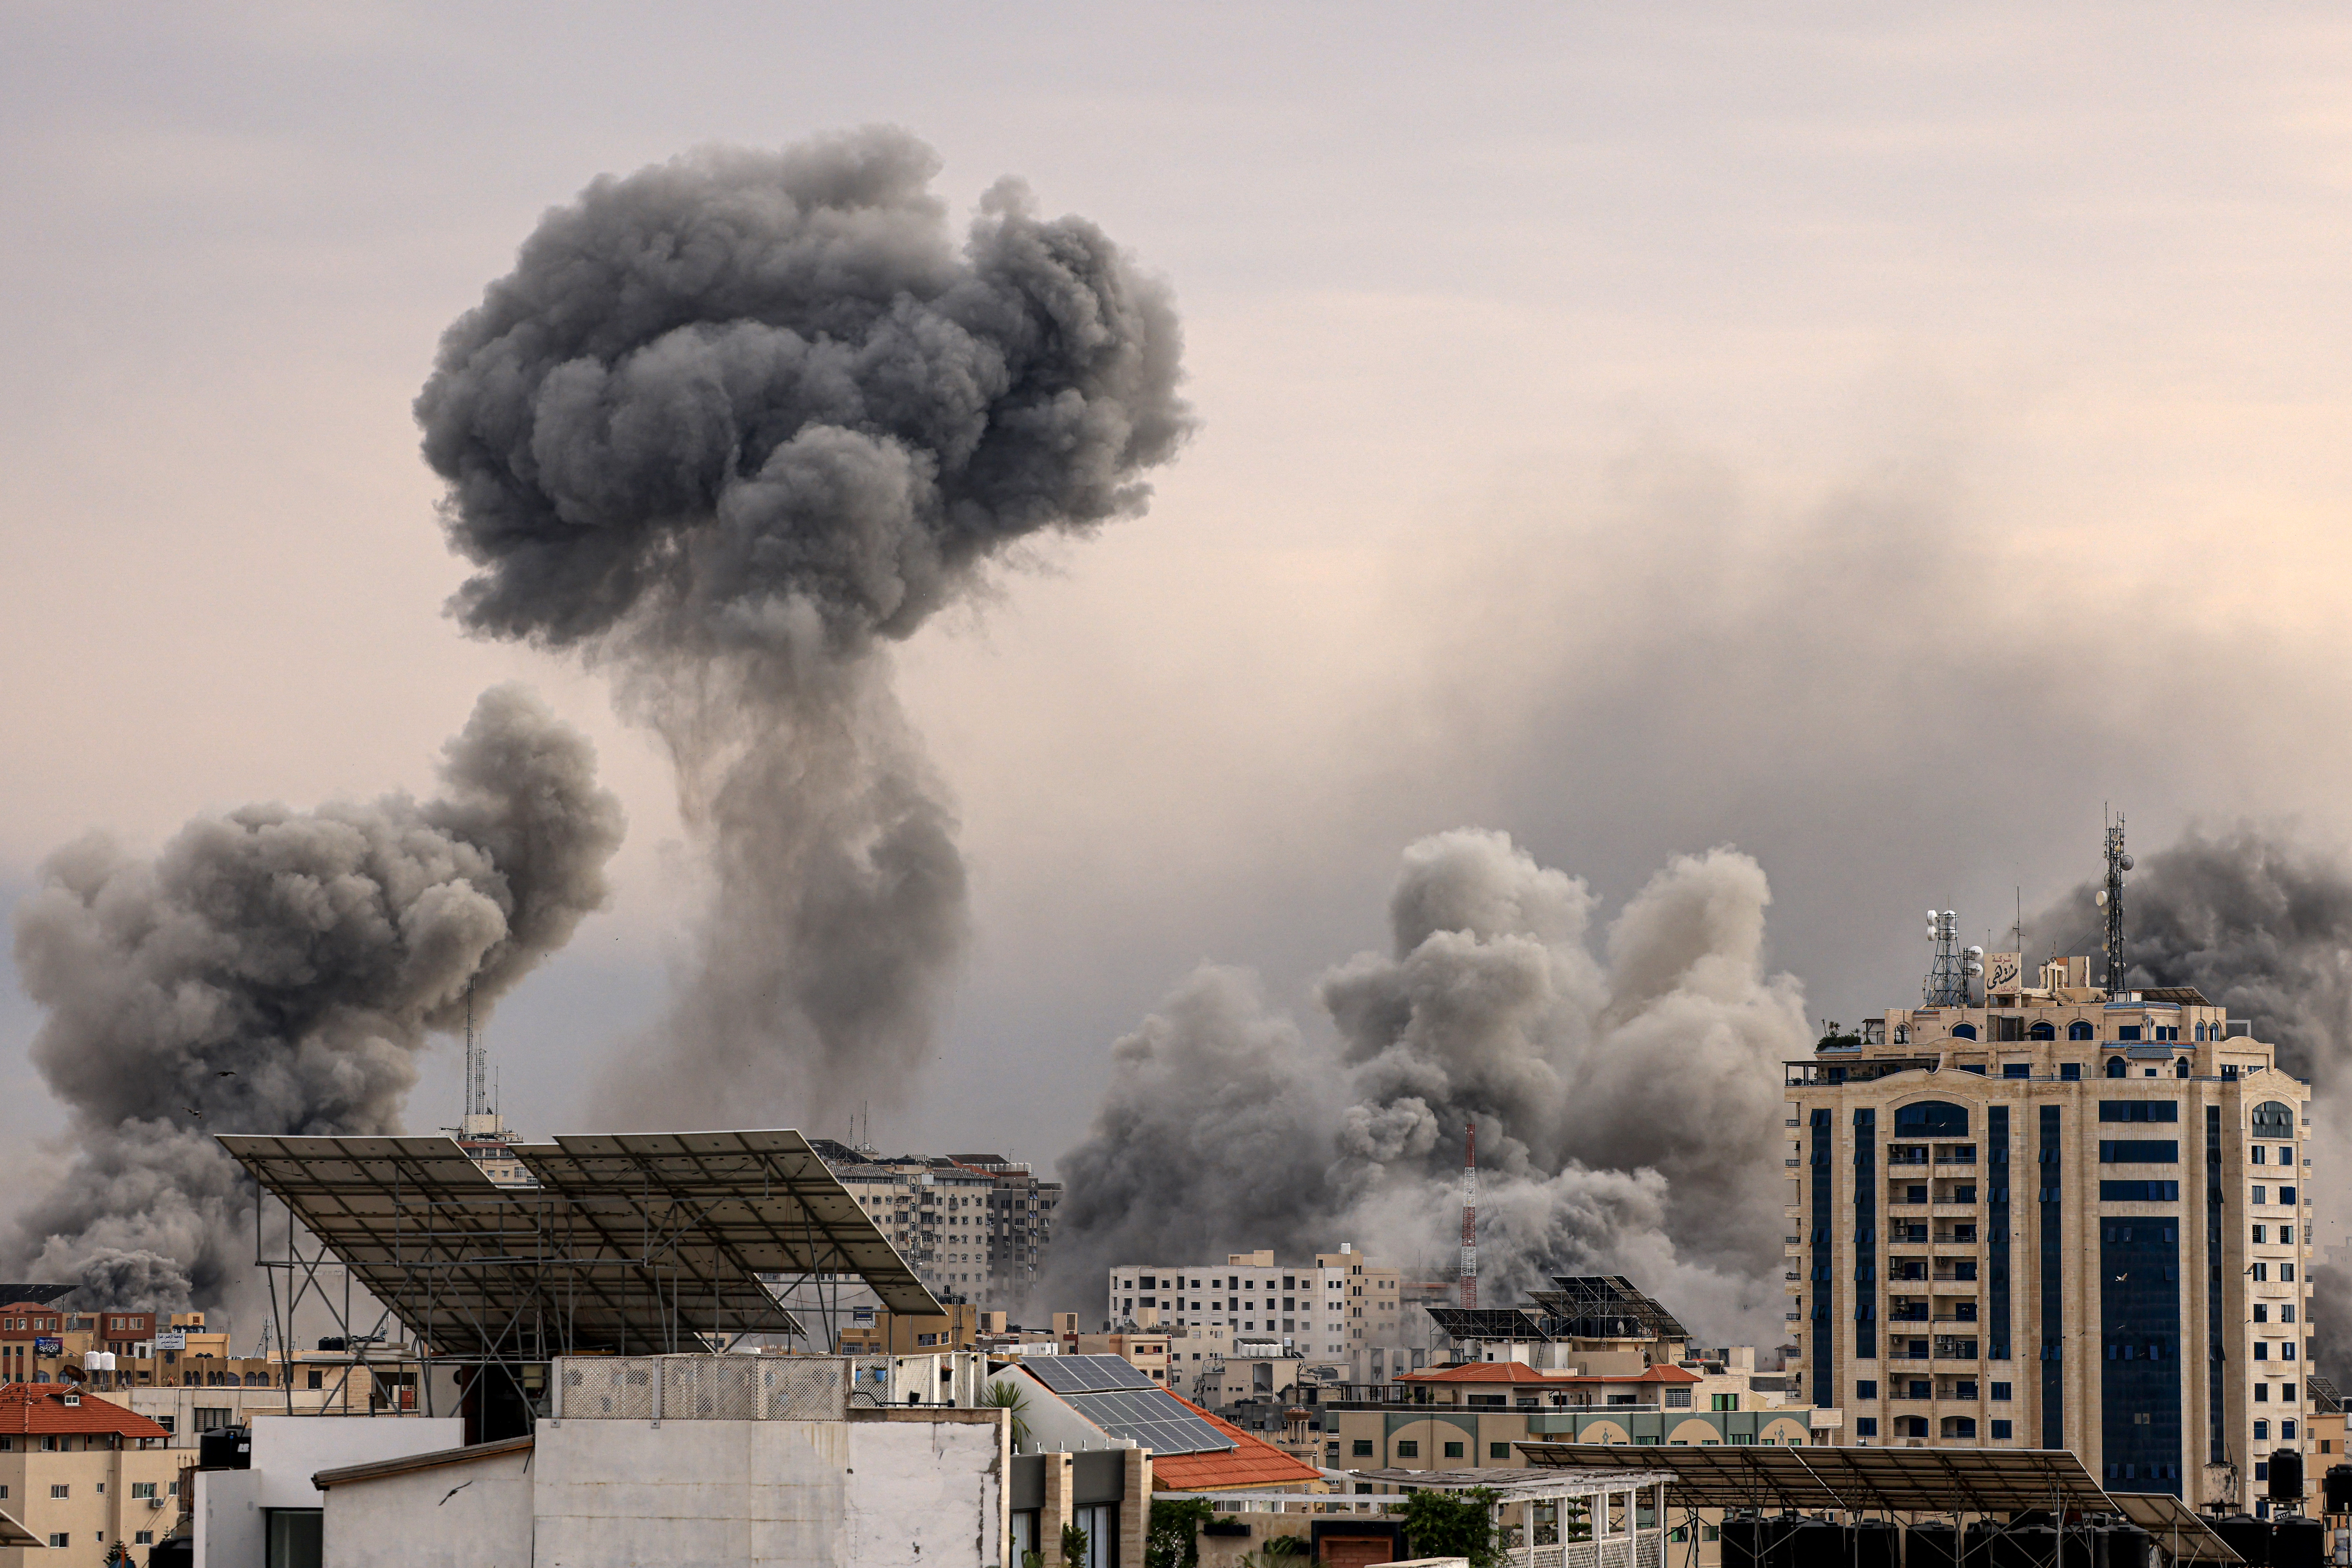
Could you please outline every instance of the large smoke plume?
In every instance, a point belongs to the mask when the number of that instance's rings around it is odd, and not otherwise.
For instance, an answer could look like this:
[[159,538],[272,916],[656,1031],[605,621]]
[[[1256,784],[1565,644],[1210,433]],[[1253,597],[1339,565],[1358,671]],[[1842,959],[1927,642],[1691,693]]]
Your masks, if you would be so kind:
[[526,240],[515,269],[450,330],[417,406],[428,461],[446,480],[449,538],[478,569],[453,604],[469,631],[581,651],[616,673],[624,709],[656,730],[677,765],[685,819],[707,846],[714,891],[688,976],[656,1042],[611,1102],[634,1121],[741,1120],[757,1104],[817,1121],[863,1092],[895,1092],[929,1037],[965,934],[964,878],[950,811],[898,711],[883,648],[973,585],[986,561],[1041,530],[1082,532],[1146,504],[1140,472],[1172,457],[1191,421],[1177,394],[1180,333],[1169,296],[1083,219],[1040,219],[1011,182],[987,194],[960,251],[929,185],[938,160],[904,132],[872,129],[777,152],[714,149],[592,186]]
[[1054,1257],[1055,1288],[1085,1300],[1110,1263],[1211,1256],[1228,1247],[1326,1248],[1349,1237],[1410,1268],[1444,1263],[1451,1251],[1465,1127],[1479,1126],[1483,1286],[1506,1302],[1553,1269],[1628,1271],[1677,1304],[1700,1331],[1775,1342],[1780,1194],[1770,1156],[1781,1134],[1780,1062],[1811,1047],[1799,987],[1762,961],[1767,879],[1753,860],[1728,848],[1675,859],[1625,905],[1594,950],[1596,899],[1581,881],[1538,864],[1502,834],[1458,830],[1412,845],[1391,898],[1391,949],[1331,969],[1318,989],[1337,1041],[1319,1045],[1265,1004],[1245,973],[1202,969],[1115,1049],[1114,1082],[1087,1139],[1059,1163],[1071,1194]]
[[31,1052],[50,1089],[69,1108],[73,1153],[54,1184],[22,1214],[5,1258],[11,1277],[77,1281],[77,1306],[176,1309],[217,1297],[251,1253],[247,1191],[214,1133],[370,1134],[394,1131],[428,1034],[461,1024],[470,985],[477,1008],[496,1001],[606,899],[604,868],[623,837],[619,803],[595,784],[593,749],[526,690],[506,686],[483,694],[465,729],[445,747],[439,794],[422,803],[403,795],[304,812],[261,805],[190,822],[152,858],[139,858],[94,835],[55,854],[16,915],[16,954],[27,994],[49,1011]]

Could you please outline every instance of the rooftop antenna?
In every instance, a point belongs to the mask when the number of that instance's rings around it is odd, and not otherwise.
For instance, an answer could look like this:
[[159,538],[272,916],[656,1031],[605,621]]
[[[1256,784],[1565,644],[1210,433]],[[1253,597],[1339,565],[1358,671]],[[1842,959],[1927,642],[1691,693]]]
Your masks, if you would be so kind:
[[1940,911],[1927,910],[1927,935],[1933,946],[1930,968],[1923,982],[1923,1005],[1933,1007],[1969,1005],[1972,979],[1982,974],[1982,948],[1972,945],[1964,950],[1958,943],[1956,912],[1948,910]]
[[1460,1306],[1466,1310],[1477,1308],[1476,1212],[1477,1182],[1475,1151],[1475,1120],[1467,1124],[1459,1277]]
[[467,990],[465,1037],[466,1053],[467,1097],[466,1115],[469,1117],[488,1113],[487,1050],[477,1032],[475,1016],[475,981],[469,976]]
[[2126,977],[2124,931],[2123,892],[2126,886],[2125,874],[2134,868],[2133,858],[2126,851],[2125,817],[2118,812],[2105,830],[2105,847],[2106,864],[2105,883],[2095,900],[2105,910],[2106,982],[2110,1001],[2121,996]]

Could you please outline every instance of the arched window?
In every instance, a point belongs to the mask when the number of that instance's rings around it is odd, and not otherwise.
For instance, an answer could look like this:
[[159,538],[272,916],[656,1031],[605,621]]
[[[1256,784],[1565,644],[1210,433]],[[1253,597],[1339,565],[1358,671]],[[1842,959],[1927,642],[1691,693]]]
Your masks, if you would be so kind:
[[2088,1040],[2093,1038],[2095,1034],[2094,1026],[2086,1020],[2077,1020],[2069,1025],[2068,1037],[2069,1040]]
[[2034,1023],[2029,1029],[2027,1037],[2032,1040],[2042,1041],[2054,1040],[2056,1037],[2054,1026],[2047,1020]]
[[1907,1026],[1897,1025],[1895,1031],[1895,1043],[1900,1044],[1908,1043],[1908,1032]]
[[1967,1108],[1949,1102],[1933,1100],[1914,1102],[1897,1107],[1895,1113],[1895,1136],[1899,1138],[1965,1137],[1969,1131],[1969,1117]]
[[2294,1125],[2293,1110],[2284,1103],[2273,1100],[2261,1103],[2254,1107],[2251,1115],[2251,1125],[2257,1134],[2266,1136],[2284,1136],[2292,1131]]
[[2105,1070],[2108,1079],[2122,1079],[2127,1076],[2127,1068],[2125,1058],[2118,1057],[2108,1058]]
[[2175,1068],[2176,1078],[2184,1079],[2189,1079],[2191,1075],[2190,1064],[2185,1057],[2177,1060]]
[[1972,1040],[1978,1039],[1978,1031],[1974,1024],[1963,1023],[1953,1026],[1952,1033],[1953,1037]]
[[2207,1040],[2207,1026],[2200,1022],[2194,1026],[2194,1038],[2200,1042]]

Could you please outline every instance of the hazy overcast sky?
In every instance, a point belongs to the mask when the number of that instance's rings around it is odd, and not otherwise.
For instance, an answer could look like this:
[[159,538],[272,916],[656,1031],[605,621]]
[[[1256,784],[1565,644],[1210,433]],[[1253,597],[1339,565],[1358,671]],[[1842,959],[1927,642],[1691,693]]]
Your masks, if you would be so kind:
[[[2352,320],[2352,21],[2335,6],[1832,6],[50,5],[0,5],[0,134],[5,138],[0,381],[0,897],[13,904],[47,853],[92,826],[153,844],[194,811],[418,787],[485,685],[520,676],[593,735],[632,819],[617,897],[494,1021],[508,1110],[532,1133],[573,1130],[586,1079],[657,1006],[688,891],[667,766],[573,664],[460,637],[440,609],[456,583],[409,409],[442,330],[503,270],[541,212],[589,182],[712,141],[768,144],[882,121],[930,141],[959,212],[1003,174],[1099,224],[1176,289],[1202,429],[1142,518],[1034,554],[898,653],[906,703],[961,809],[977,941],[947,1037],[907,1105],[874,1108],[884,1143],[1054,1157],[1084,1128],[1110,1042],[1201,958],[1258,965],[1281,998],[1384,931],[1382,900],[1406,841],[1463,823],[1504,829],[1618,903],[1672,852],[1737,843],[1773,879],[1772,953],[1832,1016],[1916,994],[1918,910],[1945,904],[1979,932],[2094,869],[2104,802],[2152,847],[2192,820],[2283,819],[2322,845],[2351,831],[2343,620]],[[0,1003],[0,1132],[27,1138],[53,1124],[24,1057],[36,1016],[13,990]],[[457,1110],[454,1051],[411,1104],[418,1126]]]

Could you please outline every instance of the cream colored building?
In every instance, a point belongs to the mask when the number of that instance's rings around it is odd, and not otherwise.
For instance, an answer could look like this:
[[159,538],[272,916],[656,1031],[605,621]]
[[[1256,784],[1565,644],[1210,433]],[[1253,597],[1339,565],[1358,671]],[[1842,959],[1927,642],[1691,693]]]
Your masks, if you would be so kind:
[[0,1549],[0,1568],[18,1568],[27,1561],[62,1568],[81,1564],[98,1568],[118,1544],[131,1548],[135,1561],[145,1561],[146,1549],[170,1532],[179,1517],[180,1467],[192,1456],[167,1447],[168,1436],[152,1421],[70,1384],[18,1383],[0,1386],[0,1508],[21,1521],[45,1546]]
[[2191,989],[2110,994],[2087,984],[2089,960],[2054,961],[2028,987],[2012,954],[1987,960],[1996,983],[1981,1005],[1895,1009],[1788,1067],[1786,1276],[1803,1387],[1816,1405],[1843,1409],[1848,1443],[2070,1448],[2113,1489],[2174,1492],[2194,1504],[2255,1505],[2273,1449],[2311,1450],[2308,1351],[2312,1205],[2307,1084],[2279,1069],[2273,1050]]
[[1153,1321],[1168,1331],[1201,1326],[1223,1327],[1234,1341],[1276,1341],[1295,1350],[1310,1367],[1328,1365],[1343,1369],[1345,1382],[1367,1381],[1374,1349],[1384,1351],[1403,1344],[1401,1274],[1396,1268],[1375,1264],[1344,1243],[1340,1250],[1316,1255],[1312,1265],[1276,1265],[1272,1250],[1229,1254],[1222,1263],[1187,1266],[1137,1264],[1117,1267],[1108,1271],[1106,1316],[1111,1323]]

